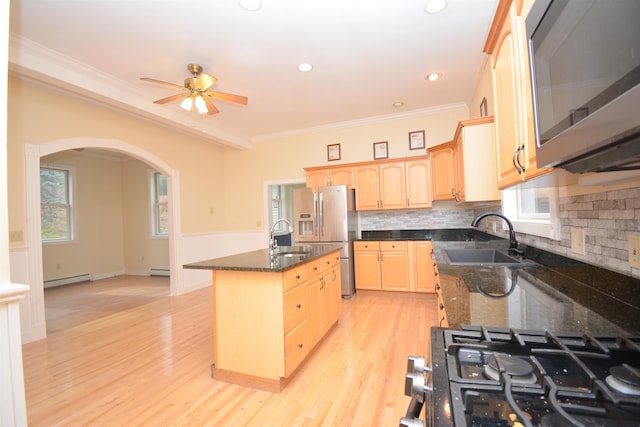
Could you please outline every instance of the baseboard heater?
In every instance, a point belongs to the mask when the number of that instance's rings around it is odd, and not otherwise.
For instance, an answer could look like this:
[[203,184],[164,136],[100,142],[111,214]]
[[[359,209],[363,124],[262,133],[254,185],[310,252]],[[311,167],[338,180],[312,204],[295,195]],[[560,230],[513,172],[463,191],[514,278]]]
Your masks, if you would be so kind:
[[46,288],[65,285],[83,282],[91,280],[91,275],[89,273],[63,278],[48,280],[44,281],[44,288]]
[[151,268],[150,271],[150,275],[153,276],[170,276],[170,270],[168,269]]

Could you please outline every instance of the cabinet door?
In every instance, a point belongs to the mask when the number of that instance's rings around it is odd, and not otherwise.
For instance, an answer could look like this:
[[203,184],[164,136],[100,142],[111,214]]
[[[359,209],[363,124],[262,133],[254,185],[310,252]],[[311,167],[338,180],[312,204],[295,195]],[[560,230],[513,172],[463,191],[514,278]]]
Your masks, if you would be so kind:
[[466,199],[465,179],[464,146],[462,136],[459,139],[455,141],[453,152],[454,174],[454,183],[453,190],[454,200],[457,202],[464,202]]
[[432,172],[433,196],[433,200],[449,200],[453,198],[454,172],[452,142],[448,142],[429,149],[429,152],[431,156]]
[[346,185],[353,188],[354,182],[354,176],[353,167],[347,167],[345,168],[332,168],[330,171],[330,185],[336,186],[339,185]]
[[500,37],[501,42],[495,48],[492,58],[495,92],[495,106],[498,161],[499,185],[503,187],[522,181],[519,171],[516,167],[518,159],[516,151],[522,146],[522,136],[519,131],[518,126],[519,122],[518,118],[519,104],[517,96],[516,57],[516,45],[513,32],[514,4],[510,9],[511,10],[502,27]]
[[435,288],[436,278],[435,276],[437,271],[435,257],[433,251],[433,245],[431,241],[418,241],[413,243],[413,254],[414,258],[413,263],[415,268],[414,273],[415,280],[414,289],[417,292],[435,293]]
[[321,187],[328,185],[329,181],[329,176],[328,171],[323,169],[323,170],[306,171],[306,186],[310,188],[314,188]]
[[319,275],[310,280],[308,284],[308,296],[309,300],[308,307],[307,329],[310,348],[313,348],[319,340],[322,333],[321,298],[322,275]]
[[399,209],[406,208],[405,171],[405,165],[403,161],[396,163],[387,163],[379,165],[380,189],[381,207],[384,209]]
[[330,293],[331,294],[330,299],[331,299],[330,306],[330,324],[332,324],[339,319],[341,312],[341,304],[342,300],[341,289],[341,279],[340,264],[332,266],[331,270]]
[[405,291],[409,291],[409,269],[408,252],[404,251],[405,252],[381,252],[381,272],[382,282],[381,286],[383,290]]
[[363,242],[365,241],[358,241],[354,243],[354,267],[355,283],[356,289],[381,289],[380,270],[380,265],[379,242],[375,241]]
[[407,208],[426,208],[432,206],[431,185],[430,187],[431,175],[429,159],[413,160],[405,162],[406,182]]
[[380,190],[378,170],[378,165],[366,165],[354,168],[354,172],[356,188],[356,210],[375,210],[380,209]]

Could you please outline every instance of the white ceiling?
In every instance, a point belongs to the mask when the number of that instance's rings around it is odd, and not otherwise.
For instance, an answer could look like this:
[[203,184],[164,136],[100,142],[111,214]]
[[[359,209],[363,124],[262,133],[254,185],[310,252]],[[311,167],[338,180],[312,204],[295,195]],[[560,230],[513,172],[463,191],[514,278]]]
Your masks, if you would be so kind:
[[[276,136],[418,114],[446,106],[470,102],[486,57],[482,50],[498,0],[447,0],[449,7],[435,16],[423,12],[427,0],[262,0],[262,9],[252,12],[242,9],[236,0],[11,0],[9,68],[11,72],[80,94],[199,136],[216,143],[247,148],[255,141]],[[187,63],[197,63],[219,80],[213,90],[247,96],[250,104],[244,106],[222,101],[213,101],[221,113],[210,116],[184,112],[177,102],[158,106],[151,101],[177,93],[172,88],[141,81],[139,77],[149,77],[179,84],[188,76]],[[295,69],[300,62],[313,63],[314,71],[304,74]],[[444,77],[433,83],[425,80],[426,73],[441,71]],[[397,100],[405,103],[400,109],[392,106]]]

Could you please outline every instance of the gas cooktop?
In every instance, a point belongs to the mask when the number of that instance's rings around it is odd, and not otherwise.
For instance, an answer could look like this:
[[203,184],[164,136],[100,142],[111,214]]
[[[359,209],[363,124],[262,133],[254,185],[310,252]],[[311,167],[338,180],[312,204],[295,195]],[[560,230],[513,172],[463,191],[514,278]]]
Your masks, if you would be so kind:
[[[412,394],[413,415],[408,413],[407,421],[416,416],[416,403],[425,402],[424,418],[427,425],[454,426],[640,426],[640,337],[622,336],[591,336],[587,334],[557,333],[499,328],[465,327],[459,330],[432,328],[432,370],[410,359],[406,393]],[[426,371],[426,382],[416,381]]]

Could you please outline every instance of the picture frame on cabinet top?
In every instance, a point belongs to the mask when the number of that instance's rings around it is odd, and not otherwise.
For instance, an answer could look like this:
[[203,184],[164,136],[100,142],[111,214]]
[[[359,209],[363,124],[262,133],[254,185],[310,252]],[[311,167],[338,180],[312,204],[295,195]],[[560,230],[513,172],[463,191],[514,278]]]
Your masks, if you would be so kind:
[[417,131],[409,132],[409,150],[424,149],[425,147],[425,130],[420,130],[422,131]]
[[373,143],[373,148],[374,160],[381,159],[387,159],[388,157],[388,143],[389,142],[386,141],[382,142],[377,142]]
[[340,144],[329,144],[331,145],[327,145],[327,153],[328,161],[333,161],[342,159],[341,158],[341,149]]

